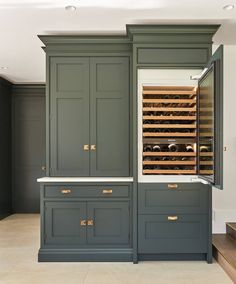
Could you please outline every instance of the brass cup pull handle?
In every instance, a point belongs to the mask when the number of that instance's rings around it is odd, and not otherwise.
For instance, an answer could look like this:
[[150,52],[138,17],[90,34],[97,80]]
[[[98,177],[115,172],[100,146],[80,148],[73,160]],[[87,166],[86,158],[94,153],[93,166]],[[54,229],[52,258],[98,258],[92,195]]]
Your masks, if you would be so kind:
[[61,192],[63,194],[70,194],[72,192],[71,189],[62,189]]
[[168,184],[168,188],[171,189],[177,189],[178,188],[178,184]]
[[80,223],[81,226],[86,226],[86,220],[81,220]]
[[88,220],[87,223],[88,226],[93,226],[94,225],[94,221],[92,220]]
[[83,147],[84,151],[89,151],[89,145],[87,144],[86,143]]
[[178,220],[178,216],[168,216],[168,220],[170,221],[174,221]]
[[112,194],[113,190],[111,189],[103,189],[102,193],[105,194]]
[[96,150],[96,145],[91,145],[90,149],[94,151]]

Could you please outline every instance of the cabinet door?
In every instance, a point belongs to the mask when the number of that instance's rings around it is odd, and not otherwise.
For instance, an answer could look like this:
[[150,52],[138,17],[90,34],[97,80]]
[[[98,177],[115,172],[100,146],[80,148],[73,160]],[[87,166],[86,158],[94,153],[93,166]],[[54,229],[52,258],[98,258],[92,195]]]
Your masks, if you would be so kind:
[[69,57],[53,57],[50,62],[50,136],[50,175],[55,176],[89,176],[89,151],[84,151],[84,145],[89,143],[89,58]]
[[115,57],[105,58],[99,57],[101,58],[90,58],[90,114],[90,131],[91,145],[96,145],[96,150],[91,150],[90,156],[91,166],[91,176],[129,176],[129,58]]
[[[54,244],[66,245],[66,246],[83,244],[86,243],[86,202],[70,202],[45,202],[45,234],[44,239],[46,245]],[[81,224],[84,219],[85,222]]]
[[199,176],[205,179],[215,186],[221,189],[223,188],[223,46],[220,46],[215,53],[210,61],[208,69],[199,81],[199,100],[198,115],[199,121],[198,125],[199,141],[198,146],[199,156],[198,166],[199,164]]
[[88,244],[94,244],[92,245],[101,244],[108,246],[111,245],[129,245],[129,202],[120,202],[106,201],[104,202],[88,202],[87,207],[87,218],[88,222],[87,225],[87,238]]

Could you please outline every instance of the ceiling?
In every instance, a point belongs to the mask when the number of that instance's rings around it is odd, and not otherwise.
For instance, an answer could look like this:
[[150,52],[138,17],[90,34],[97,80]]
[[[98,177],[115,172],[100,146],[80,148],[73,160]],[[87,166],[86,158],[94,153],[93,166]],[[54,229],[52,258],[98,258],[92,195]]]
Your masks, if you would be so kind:
[[[236,4],[236,0],[122,0],[0,0],[0,37],[1,41],[0,48],[0,77],[6,78],[12,82],[17,83],[40,83],[45,82],[45,56],[44,52],[41,48],[42,44],[36,35],[44,34],[125,34],[125,24],[141,24],[184,23],[182,24],[193,23],[203,24],[207,23],[222,24],[222,26],[214,38],[214,43],[236,44]],[[73,5],[78,8],[73,12],[64,10],[66,5]],[[235,9],[226,11],[221,8],[228,4],[233,4]]]

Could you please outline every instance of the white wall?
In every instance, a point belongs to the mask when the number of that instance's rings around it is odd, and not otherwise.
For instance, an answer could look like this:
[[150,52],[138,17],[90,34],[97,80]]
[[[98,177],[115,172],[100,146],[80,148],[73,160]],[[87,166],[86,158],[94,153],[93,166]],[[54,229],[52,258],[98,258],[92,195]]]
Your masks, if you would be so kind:
[[[227,148],[226,152],[224,152],[224,188],[222,191],[217,189],[213,189],[213,233],[225,233],[225,222],[230,221],[236,222],[236,45],[225,45],[223,41],[224,47],[224,138],[224,144]],[[214,45],[214,50],[216,47]]]

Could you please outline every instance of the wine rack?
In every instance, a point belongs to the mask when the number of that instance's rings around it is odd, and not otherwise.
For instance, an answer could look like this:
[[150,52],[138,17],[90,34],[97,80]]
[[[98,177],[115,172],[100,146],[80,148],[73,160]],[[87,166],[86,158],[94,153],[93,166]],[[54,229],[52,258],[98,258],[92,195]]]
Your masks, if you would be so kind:
[[[195,87],[181,86],[143,86],[142,95],[143,95],[142,108],[143,115],[142,119],[143,125],[143,164],[142,166],[144,175],[157,175],[159,174],[166,175],[175,174],[180,175],[197,174],[197,117],[196,113],[197,103],[197,91]],[[206,168],[210,161],[204,160]]]

